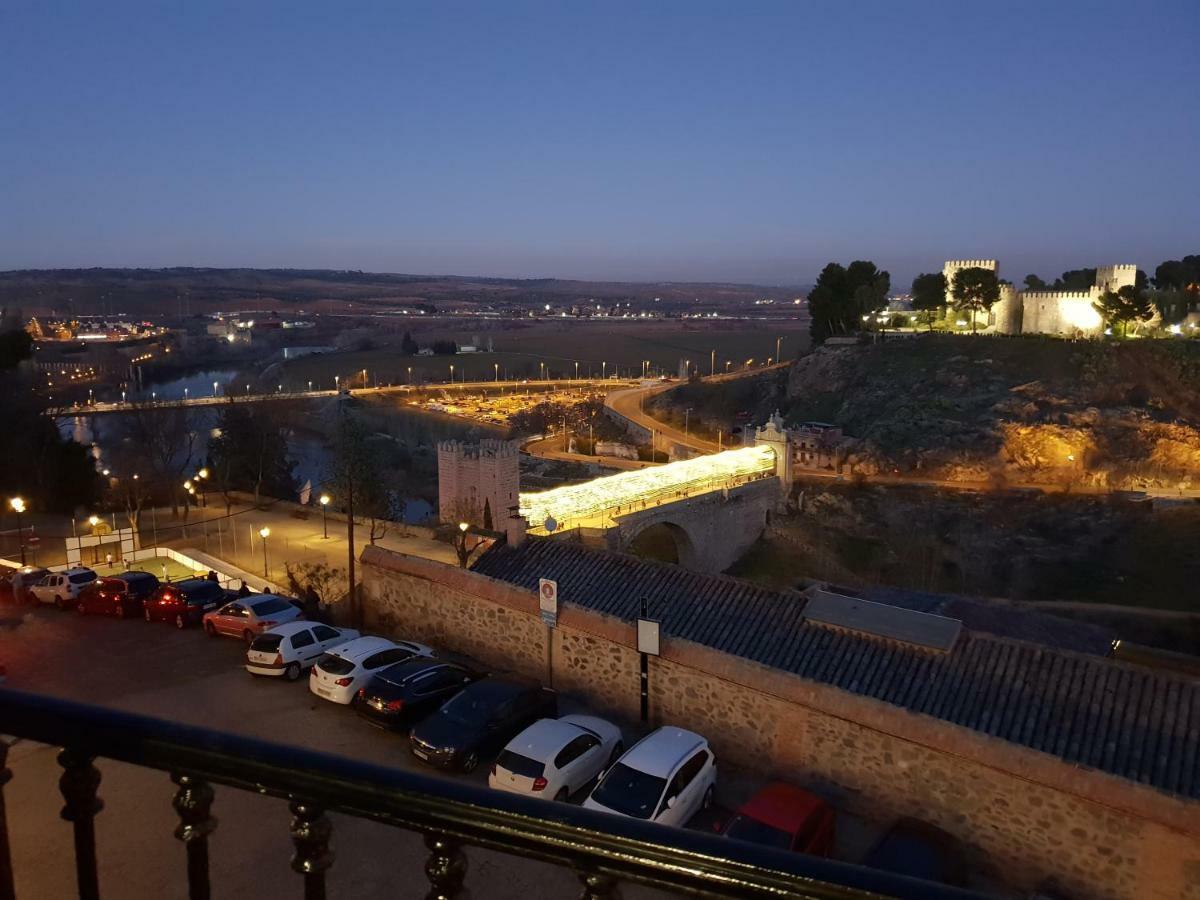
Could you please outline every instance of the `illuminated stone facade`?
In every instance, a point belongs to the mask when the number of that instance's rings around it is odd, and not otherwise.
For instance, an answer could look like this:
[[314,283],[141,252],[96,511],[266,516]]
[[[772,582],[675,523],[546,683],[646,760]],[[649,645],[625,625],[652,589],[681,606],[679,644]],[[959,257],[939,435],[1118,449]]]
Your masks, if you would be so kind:
[[518,506],[519,475],[518,450],[511,442],[487,438],[474,445],[449,440],[438,444],[439,520],[452,523],[465,521],[476,526],[501,529]]
[[[1002,284],[1000,299],[986,316],[979,314],[977,324],[1003,334],[1050,334],[1066,336],[1095,336],[1101,334],[1104,322],[1094,306],[1105,291],[1113,291],[1136,284],[1137,267],[1128,263],[1097,267],[1094,285],[1087,291],[1019,291],[1009,284]],[[944,264],[943,273],[947,280],[946,304],[951,307],[953,278],[961,269],[973,267],[983,268],[999,273],[996,260],[951,260]]]

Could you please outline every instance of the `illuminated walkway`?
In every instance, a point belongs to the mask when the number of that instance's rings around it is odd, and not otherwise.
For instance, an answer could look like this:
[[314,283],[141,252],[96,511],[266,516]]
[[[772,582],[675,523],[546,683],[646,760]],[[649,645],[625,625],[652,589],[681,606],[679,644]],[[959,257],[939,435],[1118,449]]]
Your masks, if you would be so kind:
[[[609,528],[614,526],[618,517],[707,493],[726,489],[775,475],[775,454],[769,446],[746,447],[645,469],[598,478],[586,483],[519,495],[520,514],[527,519],[531,532],[544,534],[550,531],[576,527]],[[554,528],[546,527],[549,519]]]

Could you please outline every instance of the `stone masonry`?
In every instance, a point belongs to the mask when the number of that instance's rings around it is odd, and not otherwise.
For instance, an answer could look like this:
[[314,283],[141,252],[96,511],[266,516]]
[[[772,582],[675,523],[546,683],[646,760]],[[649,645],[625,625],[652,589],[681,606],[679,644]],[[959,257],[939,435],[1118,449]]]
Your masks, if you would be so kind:
[[[670,722],[706,734],[719,757],[772,776],[835,793],[841,806],[880,822],[908,814],[940,826],[963,840],[977,865],[993,867],[1008,882],[1027,891],[1051,876],[1074,898],[1200,899],[1200,808],[1197,804],[976,732],[682,640],[667,639],[661,657],[651,660],[651,710],[655,723]],[[490,666],[547,679],[547,636],[532,593],[470,571],[369,546],[363,556],[367,627],[473,655]],[[553,638],[553,684],[557,689],[583,696],[597,709],[634,720],[638,706],[638,661],[633,624],[575,606],[565,596]]]

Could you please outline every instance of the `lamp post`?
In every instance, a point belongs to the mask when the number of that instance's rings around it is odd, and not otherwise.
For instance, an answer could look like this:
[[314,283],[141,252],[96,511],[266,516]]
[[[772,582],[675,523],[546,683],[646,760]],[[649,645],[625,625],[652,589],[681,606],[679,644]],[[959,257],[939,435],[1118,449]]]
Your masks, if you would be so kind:
[[454,378],[454,365],[449,363],[449,380],[452,385]]
[[606,361],[602,361],[602,380],[606,378]]
[[687,438],[689,433],[689,418],[692,408],[688,407],[690,408],[685,409],[685,438]]
[[716,352],[714,348],[711,352],[710,371],[710,376],[715,375],[715,362]]
[[776,342],[776,353],[774,358],[778,362],[782,362],[781,347],[783,336],[778,336]]
[[412,382],[412,368],[410,365],[407,369],[408,382],[411,386]]
[[26,509],[24,500],[18,496],[10,499],[9,504],[10,508],[16,513],[17,519],[17,527],[21,561],[22,566],[26,565],[25,543],[21,519],[21,515]]
[[319,501],[322,510],[323,528],[323,538],[327,540],[328,538],[327,523],[327,507],[331,499],[328,494],[323,494],[319,497]]
[[259,535],[262,540],[264,560],[264,578],[269,578],[268,558],[267,539],[270,534],[270,528],[264,525],[259,531]]
[[470,526],[467,522],[463,521],[458,523],[458,534],[456,535],[454,543],[460,567],[467,568],[470,557],[475,549],[481,545],[482,541],[476,543],[475,548],[467,549],[467,537]]
[[213,385],[213,397],[216,398],[218,393],[218,382],[214,380]]
[[575,378],[578,382],[579,376],[579,362],[576,360],[574,364],[575,368]]
[[499,372],[499,364],[494,362],[495,380],[498,383],[500,379]]

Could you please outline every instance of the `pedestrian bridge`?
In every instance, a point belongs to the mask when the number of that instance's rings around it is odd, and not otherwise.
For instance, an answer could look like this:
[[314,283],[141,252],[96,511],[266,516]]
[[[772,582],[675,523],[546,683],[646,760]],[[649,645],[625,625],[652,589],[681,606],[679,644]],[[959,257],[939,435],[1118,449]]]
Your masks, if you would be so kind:
[[781,490],[773,447],[753,446],[599,478],[586,483],[519,495],[520,514],[528,521],[530,534],[562,536],[680,564],[694,571],[719,572],[732,565],[761,534]]

